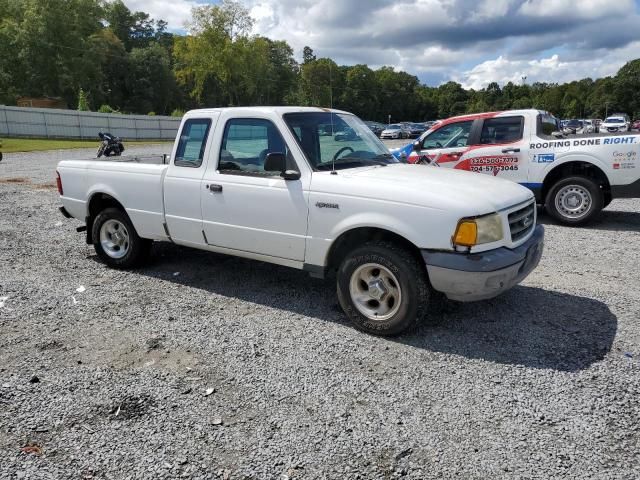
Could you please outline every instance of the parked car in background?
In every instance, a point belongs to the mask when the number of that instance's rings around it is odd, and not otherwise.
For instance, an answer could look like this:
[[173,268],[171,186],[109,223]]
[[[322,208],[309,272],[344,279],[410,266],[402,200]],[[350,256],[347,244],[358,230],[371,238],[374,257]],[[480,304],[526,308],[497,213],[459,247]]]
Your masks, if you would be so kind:
[[640,130],[640,120],[635,120],[632,124],[631,129],[636,130]]
[[604,133],[615,133],[624,132],[628,131],[629,127],[628,121],[624,116],[609,116],[600,126],[600,131]]
[[595,127],[595,133],[599,133],[600,129],[600,125],[602,124],[603,120],[601,119],[595,119],[593,120]]
[[410,133],[410,137],[412,138],[416,138],[420,136],[423,132],[427,130],[424,126],[423,124],[417,123],[411,123],[407,125]]
[[572,119],[567,121],[564,126],[562,130],[564,134],[578,134],[583,133],[583,129],[584,125],[582,121],[576,119]]
[[582,133],[595,133],[596,129],[593,120],[589,119],[584,119],[583,121],[582,119],[583,125]]
[[401,124],[391,124],[384,129],[381,133],[380,138],[383,139],[402,139],[409,138],[410,134],[409,130],[405,126]]
[[386,127],[385,125],[378,122],[370,121],[366,121],[365,123],[371,130],[375,135],[379,137]]

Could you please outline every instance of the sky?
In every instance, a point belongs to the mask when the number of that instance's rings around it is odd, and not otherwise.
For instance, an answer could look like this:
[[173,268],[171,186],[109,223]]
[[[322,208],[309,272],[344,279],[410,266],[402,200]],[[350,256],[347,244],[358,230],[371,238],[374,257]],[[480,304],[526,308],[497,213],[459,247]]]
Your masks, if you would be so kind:
[[[304,46],[310,45],[317,57],[330,57],[341,65],[366,64],[373,68],[388,65],[415,75],[425,84],[435,86],[451,80],[461,83],[466,88],[482,89],[490,82],[565,82],[590,77],[594,79],[615,74],[627,61],[640,57],[640,0],[252,0],[241,0],[255,19],[254,33],[276,40],[286,40],[294,49],[299,61]],[[170,30],[183,33],[193,6],[216,1],[196,0],[123,0],[131,10],[141,10],[168,22]]]

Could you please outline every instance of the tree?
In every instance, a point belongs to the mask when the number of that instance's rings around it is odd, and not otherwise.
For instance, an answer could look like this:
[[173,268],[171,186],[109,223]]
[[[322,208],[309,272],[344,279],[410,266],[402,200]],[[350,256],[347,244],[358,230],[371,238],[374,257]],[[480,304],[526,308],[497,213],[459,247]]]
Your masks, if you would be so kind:
[[306,45],[303,49],[303,63],[305,64],[310,62],[316,60],[316,57],[311,47],[307,46]]
[[640,117],[640,60],[633,60],[624,65],[617,74],[614,81],[615,87],[615,97],[617,105],[621,106],[623,111],[631,115],[635,118]]
[[175,87],[174,78],[171,70],[167,52],[158,43],[145,48],[135,48],[130,52],[127,85],[128,100],[125,105],[126,110],[134,112],[144,113],[152,111],[164,114],[170,111],[170,101],[172,91]]
[[77,110],[80,111],[90,111],[90,110],[86,93],[82,88],[80,88],[78,96],[78,103]]
[[155,22],[146,12],[133,12],[124,4],[122,0],[116,0],[106,5],[105,10],[105,18],[111,31],[118,37],[125,47],[128,52],[133,48],[142,48],[148,46],[152,41],[157,40],[163,35],[167,24],[162,20]]

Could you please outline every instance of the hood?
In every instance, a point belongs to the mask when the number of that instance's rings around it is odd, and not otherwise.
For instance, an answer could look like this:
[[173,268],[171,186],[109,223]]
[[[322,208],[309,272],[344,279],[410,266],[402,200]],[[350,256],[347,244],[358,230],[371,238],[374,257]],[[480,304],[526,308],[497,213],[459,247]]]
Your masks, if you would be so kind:
[[487,214],[525,202],[533,198],[533,193],[528,189],[514,182],[477,173],[421,165],[394,164],[384,167],[369,167],[353,169],[339,170],[337,175],[332,175],[328,172],[315,172],[313,183],[313,190],[320,192],[368,197],[380,200],[417,205],[433,209],[459,212],[460,216],[470,216]]

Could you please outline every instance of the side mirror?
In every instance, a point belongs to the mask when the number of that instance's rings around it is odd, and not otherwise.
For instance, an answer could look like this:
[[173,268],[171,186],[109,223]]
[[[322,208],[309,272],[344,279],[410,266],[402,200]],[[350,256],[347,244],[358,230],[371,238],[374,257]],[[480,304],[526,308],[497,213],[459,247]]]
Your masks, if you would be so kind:
[[419,152],[422,150],[422,146],[420,141],[417,141],[413,143],[413,151],[418,152]]
[[286,158],[284,153],[276,152],[266,154],[264,166],[264,170],[272,172],[274,171],[279,172],[284,172],[286,169]]
[[278,152],[274,152],[272,153],[268,153],[265,159],[264,170],[272,172],[280,172],[281,177],[286,180],[297,180],[301,178],[301,172],[294,170],[286,170],[286,157],[284,153]]

